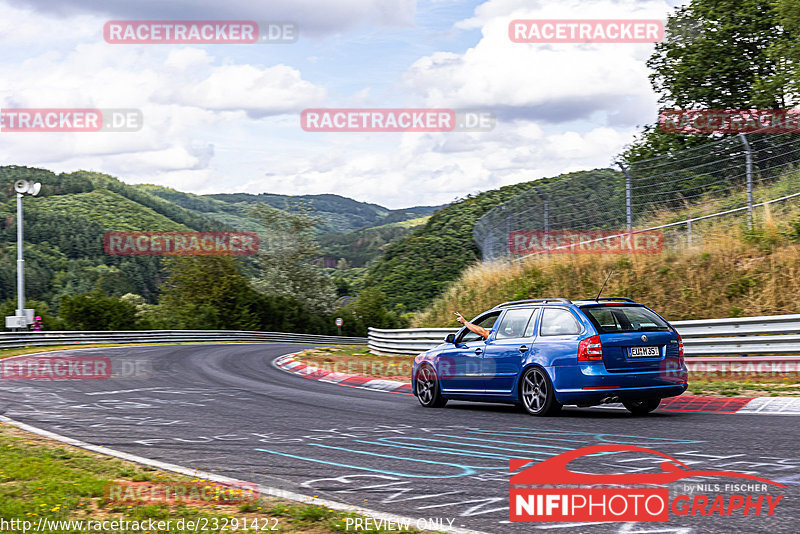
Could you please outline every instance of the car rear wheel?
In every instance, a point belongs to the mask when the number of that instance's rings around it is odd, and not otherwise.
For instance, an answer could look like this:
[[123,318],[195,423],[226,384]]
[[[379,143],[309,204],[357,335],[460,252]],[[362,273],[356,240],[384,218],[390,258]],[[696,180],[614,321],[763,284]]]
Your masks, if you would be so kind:
[[522,406],[528,414],[539,416],[553,415],[559,412],[562,405],[556,401],[552,385],[546,373],[541,369],[537,367],[532,367],[525,371],[521,379],[520,392],[520,396],[522,400]]
[[634,415],[645,415],[656,409],[659,406],[661,399],[644,399],[646,400],[628,401],[623,401],[623,405]]
[[416,378],[416,387],[417,397],[421,405],[425,407],[434,408],[444,407],[447,403],[447,399],[443,398],[436,375],[432,367],[428,365],[423,365],[418,372]]

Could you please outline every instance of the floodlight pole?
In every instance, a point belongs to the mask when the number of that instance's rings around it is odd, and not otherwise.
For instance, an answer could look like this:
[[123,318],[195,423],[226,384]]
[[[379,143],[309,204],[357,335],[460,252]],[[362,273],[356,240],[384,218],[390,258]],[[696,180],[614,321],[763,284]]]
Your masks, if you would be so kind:
[[23,205],[22,203],[23,193],[17,193],[17,280],[17,287],[18,307],[16,316],[25,316],[24,272],[23,241]]

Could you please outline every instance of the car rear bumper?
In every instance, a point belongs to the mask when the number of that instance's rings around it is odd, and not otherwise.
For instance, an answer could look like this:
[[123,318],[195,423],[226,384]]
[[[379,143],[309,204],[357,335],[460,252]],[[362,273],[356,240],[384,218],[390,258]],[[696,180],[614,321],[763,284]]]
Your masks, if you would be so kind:
[[556,399],[563,404],[596,404],[608,401],[615,397],[621,400],[634,400],[652,398],[662,398],[681,395],[687,388],[688,371],[684,364],[679,369],[629,372],[608,372],[602,363],[573,366],[557,367],[549,368],[554,384]]

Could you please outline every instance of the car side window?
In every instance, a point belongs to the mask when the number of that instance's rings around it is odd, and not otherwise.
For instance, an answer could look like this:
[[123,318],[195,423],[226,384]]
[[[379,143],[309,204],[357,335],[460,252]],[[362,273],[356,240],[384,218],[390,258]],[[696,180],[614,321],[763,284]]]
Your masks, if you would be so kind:
[[[494,312],[480,317],[472,323],[479,326],[491,331],[496,321],[500,314],[500,312]],[[468,330],[465,330],[460,339],[455,340],[458,343],[467,343],[482,340],[482,337]]]
[[534,308],[534,309],[524,333],[523,337],[531,337],[534,335],[537,316],[539,312],[540,308]]
[[531,308],[524,308],[522,309],[513,309],[506,311],[499,325],[495,339],[499,340],[503,339],[520,338],[525,337],[525,333],[532,316],[534,310]]
[[572,313],[564,309],[558,308],[544,308],[540,331],[541,336],[572,335],[579,334],[582,330],[580,325]]

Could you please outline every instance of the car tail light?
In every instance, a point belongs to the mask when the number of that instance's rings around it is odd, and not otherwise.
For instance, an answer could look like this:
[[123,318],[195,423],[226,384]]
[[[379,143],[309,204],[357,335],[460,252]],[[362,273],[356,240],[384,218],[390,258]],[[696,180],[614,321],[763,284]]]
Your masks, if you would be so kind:
[[595,361],[602,360],[602,346],[600,336],[596,335],[591,337],[584,339],[579,343],[578,356],[578,361]]
[[682,361],[684,358],[684,345],[681,336],[676,332],[677,337],[678,335],[678,349],[679,357]]

